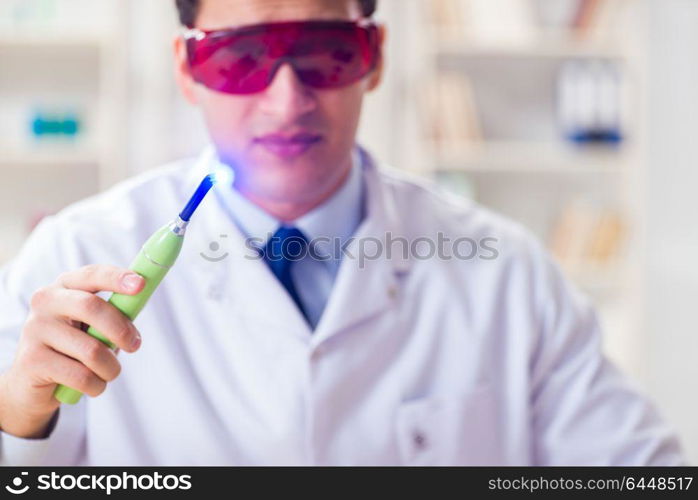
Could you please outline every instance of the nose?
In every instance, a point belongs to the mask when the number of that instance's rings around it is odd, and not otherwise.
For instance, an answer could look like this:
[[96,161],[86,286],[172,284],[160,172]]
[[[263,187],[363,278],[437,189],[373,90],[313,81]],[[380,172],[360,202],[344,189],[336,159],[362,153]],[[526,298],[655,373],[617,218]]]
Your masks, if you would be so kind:
[[271,83],[264,91],[260,104],[261,111],[285,121],[292,122],[298,118],[315,110],[317,103],[313,89],[303,84],[290,64],[284,63],[278,69]]

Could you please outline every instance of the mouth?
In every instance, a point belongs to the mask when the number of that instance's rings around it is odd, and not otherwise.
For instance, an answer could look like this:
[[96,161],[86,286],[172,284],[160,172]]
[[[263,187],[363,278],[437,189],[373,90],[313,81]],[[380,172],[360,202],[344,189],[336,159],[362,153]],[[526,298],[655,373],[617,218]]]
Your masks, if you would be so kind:
[[291,158],[299,156],[303,154],[317,144],[322,141],[322,136],[317,134],[307,133],[303,132],[292,135],[274,134],[270,134],[258,137],[254,139],[254,143],[258,144],[271,153],[282,158]]

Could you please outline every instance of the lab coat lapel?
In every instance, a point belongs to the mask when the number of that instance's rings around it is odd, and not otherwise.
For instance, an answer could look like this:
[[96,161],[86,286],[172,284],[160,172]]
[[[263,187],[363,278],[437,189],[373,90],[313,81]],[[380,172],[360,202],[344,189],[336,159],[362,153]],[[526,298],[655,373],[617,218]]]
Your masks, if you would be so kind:
[[229,226],[230,262],[226,265],[225,280],[219,286],[228,302],[234,302],[236,311],[247,319],[248,323],[256,327],[284,329],[304,337],[309,337],[311,333],[310,327],[293,300],[279,281],[273,274],[266,263],[253,249],[248,247],[244,236],[233,222]]
[[[292,299],[264,262],[247,243],[245,236],[236,225],[224,205],[217,198],[220,193],[213,192],[202,203],[190,227],[186,243],[196,247],[189,251],[204,284],[203,292],[210,303],[220,310],[221,317],[237,316],[256,329],[271,328],[285,329],[297,335],[309,338],[311,334],[310,327]],[[216,252],[211,252],[208,247],[214,242],[220,245]],[[203,178],[208,172],[204,170],[193,175]]]
[[[392,308],[400,296],[399,291],[403,278],[409,270],[409,260],[400,255],[393,255],[388,259],[385,251],[388,232],[395,236],[401,234],[400,225],[392,192],[382,183],[375,165],[369,155],[361,150],[367,198],[367,211],[365,219],[358,229],[342,260],[338,273],[325,309],[313,336],[313,343],[317,345],[328,338],[353,326],[387,312]],[[378,241],[383,248],[376,257],[376,245]]]
[[[365,151],[361,150],[367,202],[365,219],[359,227],[343,259],[324,312],[314,333],[284,288],[273,275],[264,261],[253,257],[253,252],[246,244],[245,238],[216,196],[208,196],[202,204],[190,229],[194,233],[188,238],[190,244],[196,245],[196,265],[206,285],[204,292],[210,300],[218,304],[222,314],[243,317],[256,328],[277,328],[286,330],[309,340],[316,345],[328,338],[357,324],[388,312],[399,298],[399,290],[404,276],[409,270],[409,260],[395,254],[389,260],[384,249],[387,233],[397,236],[402,234],[392,192],[382,182],[373,160]],[[221,262],[210,262],[202,255],[210,243],[215,241],[221,245],[220,251],[229,254]],[[379,241],[383,249],[376,258],[374,243]],[[203,178],[207,170],[195,172],[194,177]],[[360,241],[371,242],[361,246]]]

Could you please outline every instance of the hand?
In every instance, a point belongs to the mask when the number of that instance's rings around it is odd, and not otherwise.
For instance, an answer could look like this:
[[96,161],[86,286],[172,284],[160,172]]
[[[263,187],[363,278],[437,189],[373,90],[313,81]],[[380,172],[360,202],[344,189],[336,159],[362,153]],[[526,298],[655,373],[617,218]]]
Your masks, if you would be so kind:
[[[66,385],[94,398],[105,390],[106,384],[120,375],[121,367],[116,355],[119,349],[133,353],[140,347],[141,336],[131,321],[115,307],[96,295],[97,291],[109,291],[130,295],[140,293],[146,281],[133,271],[106,265],[89,265],[74,271],[61,274],[54,283],[38,290],[32,295],[29,314],[23,328],[15,358],[10,368],[0,376],[0,427],[4,432],[21,437],[32,438],[43,437],[54,414],[61,404],[52,396],[58,384]],[[117,346],[116,352],[84,331],[85,325],[91,325]]]

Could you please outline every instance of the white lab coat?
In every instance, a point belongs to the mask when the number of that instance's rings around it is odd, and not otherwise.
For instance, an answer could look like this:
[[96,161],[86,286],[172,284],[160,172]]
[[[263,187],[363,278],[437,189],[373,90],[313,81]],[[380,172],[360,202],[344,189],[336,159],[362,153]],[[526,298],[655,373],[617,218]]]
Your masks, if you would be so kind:
[[[83,397],[77,406],[62,405],[55,431],[45,440],[28,440],[0,433],[0,463],[8,465],[197,465],[278,464],[320,465],[423,464],[642,464],[667,465],[684,463],[676,437],[650,404],[600,353],[600,331],[591,305],[562,276],[540,244],[524,228],[479,206],[444,195],[424,183],[365,161],[364,168],[369,213],[355,236],[422,238],[497,238],[498,259],[403,258],[400,246],[391,257],[361,261],[344,257],[325,311],[315,332],[311,332],[290,298],[262,261],[250,260],[241,235],[214,195],[209,195],[193,218],[180,258],[135,323],[144,336],[138,353],[121,352],[122,374],[97,398]],[[185,161],[142,174],[42,221],[17,257],[0,272],[0,371],[10,365],[33,291],[53,281],[59,273],[93,262],[127,266],[148,235],[176,215],[211,165],[204,157],[199,162]],[[218,255],[230,254],[218,263],[202,258],[214,241],[221,245]]]

